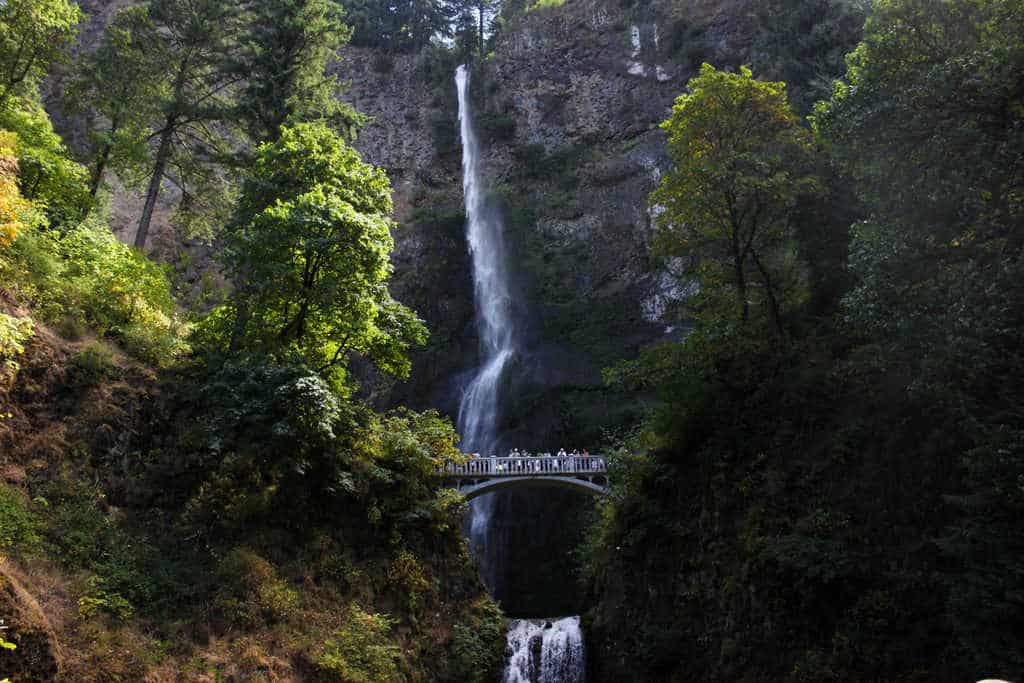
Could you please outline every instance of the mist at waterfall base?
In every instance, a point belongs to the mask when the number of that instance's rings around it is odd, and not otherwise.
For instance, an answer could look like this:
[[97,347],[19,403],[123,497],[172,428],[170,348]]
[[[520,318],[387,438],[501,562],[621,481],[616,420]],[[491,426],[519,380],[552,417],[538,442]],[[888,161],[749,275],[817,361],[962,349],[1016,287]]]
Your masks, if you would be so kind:
[[[466,235],[472,263],[477,330],[479,337],[479,362],[475,373],[463,389],[458,412],[458,427],[463,439],[461,450],[489,455],[502,448],[499,437],[501,390],[517,353],[515,320],[502,221],[499,212],[488,205],[481,166],[481,149],[473,126],[470,97],[470,72],[464,65],[456,71],[466,217]],[[578,616],[550,621],[513,621],[508,632],[509,662],[504,673],[504,682],[579,683],[584,680],[583,645]],[[505,574],[507,555],[500,550],[510,548],[510,543],[493,544],[495,512],[507,513],[507,503],[522,496],[489,494],[472,501],[469,534],[485,582],[500,601],[504,592],[499,578]],[[534,519],[544,519],[543,515],[529,515]]]

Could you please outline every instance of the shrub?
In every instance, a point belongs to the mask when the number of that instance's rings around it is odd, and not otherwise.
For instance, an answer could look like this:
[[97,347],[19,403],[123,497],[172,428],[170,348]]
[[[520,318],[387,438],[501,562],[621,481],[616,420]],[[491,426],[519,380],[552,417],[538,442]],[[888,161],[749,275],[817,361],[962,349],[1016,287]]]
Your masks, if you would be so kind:
[[39,521],[35,514],[25,506],[23,497],[18,491],[0,483],[0,553],[10,548],[21,549],[30,549],[38,545],[40,541],[38,533]]
[[16,318],[0,312],[0,378],[5,370],[17,370],[19,364],[13,359],[25,352],[24,344],[34,335],[34,328],[33,321],[29,318]]
[[128,352],[141,359],[159,364],[173,360],[187,352],[188,348],[184,341],[186,327],[178,317],[165,270],[115,238],[101,217],[94,212],[86,221],[70,229],[59,239],[53,232],[34,226],[23,229],[11,246],[9,262],[0,264],[0,281],[7,283],[20,295],[30,299],[44,318],[63,324],[69,320],[77,327],[81,321],[87,323],[102,334],[121,340]]
[[389,566],[387,576],[389,583],[400,589],[401,594],[406,595],[410,612],[416,613],[420,605],[421,597],[430,589],[431,585],[427,578],[423,568],[415,555],[406,550],[402,550]]
[[18,169],[18,162],[16,156],[16,136],[8,131],[0,130],[0,248],[8,247],[13,242],[24,223],[27,216],[32,215],[33,206],[23,198],[17,185]]
[[506,142],[514,139],[516,130],[516,126],[514,118],[509,113],[486,113],[478,117],[478,125],[485,135],[493,141],[499,141]]
[[91,343],[71,359],[71,366],[69,374],[69,383],[73,386],[92,386],[107,378],[114,376],[117,370],[112,352],[104,345],[100,343]]
[[342,680],[352,683],[384,683],[401,679],[398,664],[402,653],[398,646],[386,643],[394,622],[388,615],[367,613],[358,604],[351,604],[347,612],[343,626],[335,631],[332,637],[325,642],[316,658],[316,664],[323,673],[335,674]]
[[[41,104],[25,99],[0,113],[0,127],[17,135],[16,153],[19,170],[19,185],[23,195],[43,213],[52,228],[63,231],[80,222],[93,206],[88,184],[88,173],[84,167],[70,159],[60,137],[54,130],[47,114]],[[8,143],[7,148],[16,146]]]
[[100,612],[105,612],[120,620],[126,620],[133,615],[134,609],[130,602],[120,594],[109,589],[105,580],[98,576],[92,576],[88,579],[86,593],[78,601],[78,611],[81,618],[86,619],[94,618]]
[[48,535],[53,543],[54,549],[53,555],[68,567],[81,568],[90,568],[102,555],[104,545],[110,534],[109,521],[98,506],[97,494],[82,487],[75,487],[69,491],[46,491],[45,495],[52,501],[57,501],[53,508],[49,521]]
[[497,604],[488,596],[484,596],[472,604],[468,621],[454,625],[446,659],[446,669],[443,675],[443,680],[464,683],[483,683],[494,680],[499,669],[504,662],[505,648],[505,618]]
[[216,606],[230,622],[241,627],[254,628],[263,624],[276,622],[286,619],[294,613],[298,603],[298,592],[292,588],[280,577],[276,568],[266,560],[248,548],[235,548],[223,559],[218,568],[218,575],[221,581],[221,587],[215,600]]
[[525,11],[527,13],[539,10],[544,10],[557,8],[562,6],[565,4],[565,0],[536,0],[526,6]]

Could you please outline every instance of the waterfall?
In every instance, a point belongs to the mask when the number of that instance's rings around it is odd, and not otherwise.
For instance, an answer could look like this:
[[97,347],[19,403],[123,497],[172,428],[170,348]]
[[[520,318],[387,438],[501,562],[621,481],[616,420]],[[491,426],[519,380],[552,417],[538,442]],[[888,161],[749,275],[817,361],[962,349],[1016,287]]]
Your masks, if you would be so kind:
[[[481,168],[479,145],[473,127],[469,96],[470,74],[463,64],[456,72],[462,152],[467,237],[472,263],[476,320],[480,346],[480,362],[476,373],[463,391],[458,414],[458,427],[463,439],[462,450],[487,455],[496,454],[500,386],[507,368],[515,353],[515,332],[501,216],[488,206]],[[578,616],[549,621],[516,620],[510,624],[507,636],[508,647],[512,654],[504,674],[505,683],[584,683],[584,651]],[[497,577],[491,562],[495,559],[486,546],[493,508],[493,496],[485,495],[471,502],[470,540],[476,552],[482,576],[493,591]]]
[[510,623],[507,635],[507,649],[511,654],[502,678],[503,683],[583,683],[585,679],[585,657],[579,617],[568,617],[553,621],[527,620],[516,620]]
[[[480,347],[480,365],[475,375],[463,391],[458,414],[458,425],[464,451],[492,455],[496,446],[496,425],[498,414],[498,392],[505,370],[515,351],[510,289],[506,264],[502,223],[499,215],[487,205],[480,159],[480,149],[473,127],[469,96],[470,73],[464,64],[456,72],[462,153],[463,183],[467,220],[466,229],[473,270],[474,292]],[[493,588],[495,575],[488,563],[486,542],[493,502],[492,496],[484,496],[471,503],[470,541],[477,550],[484,579]]]

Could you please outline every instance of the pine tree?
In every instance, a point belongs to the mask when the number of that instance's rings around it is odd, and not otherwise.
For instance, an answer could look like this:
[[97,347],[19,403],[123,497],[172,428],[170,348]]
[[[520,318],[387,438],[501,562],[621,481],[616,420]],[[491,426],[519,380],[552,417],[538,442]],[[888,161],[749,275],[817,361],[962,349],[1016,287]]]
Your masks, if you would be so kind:
[[340,101],[338,96],[341,86],[336,76],[327,70],[338,48],[348,41],[352,30],[343,23],[344,9],[337,0],[246,0],[237,6],[238,23],[246,27],[239,40],[240,47],[233,66],[237,76],[246,80],[238,99],[235,116],[254,144],[276,141],[282,126],[313,120],[325,120],[348,138],[354,137],[355,130],[364,120],[348,105]]
[[193,200],[189,190],[190,182],[202,183],[210,178],[208,164],[224,153],[222,132],[214,128],[213,123],[224,121],[231,108],[229,96],[232,87],[241,81],[241,76],[225,68],[237,27],[230,4],[215,0],[151,0],[148,6],[149,15],[156,29],[150,37],[153,60],[164,68],[160,75],[166,80],[166,95],[160,103],[161,115],[151,134],[155,144],[149,182],[134,244],[140,249],[145,246],[154,209],[170,166],[177,172],[172,179],[183,193],[183,201],[186,206]]
[[96,115],[90,135],[92,169],[89,192],[95,197],[109,165],[120,171],[139,171],[147,156],[146,144],[151,126],[160,114],[159,104],[166,99],[166,80],[161,77],[159,64],[154,61],[154,54],[150,48],[156,38],[154,26],[145,7],[138,6],[120,9],[106,29],[99,47],[83,60],[75,80],[67,92],[66,99],[70,107],[89,110]]

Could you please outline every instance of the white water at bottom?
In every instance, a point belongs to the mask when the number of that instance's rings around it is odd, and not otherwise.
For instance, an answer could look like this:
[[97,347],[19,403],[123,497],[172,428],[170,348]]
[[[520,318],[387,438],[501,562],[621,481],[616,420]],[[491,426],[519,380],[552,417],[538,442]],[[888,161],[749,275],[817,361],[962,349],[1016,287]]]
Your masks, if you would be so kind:
[[503,683],[583,683],[585,679],[585,655],[579,617],[575,616],[552,620],[515,620],[510,623],[507,635],[507,648],[511,654],[502,678]]

